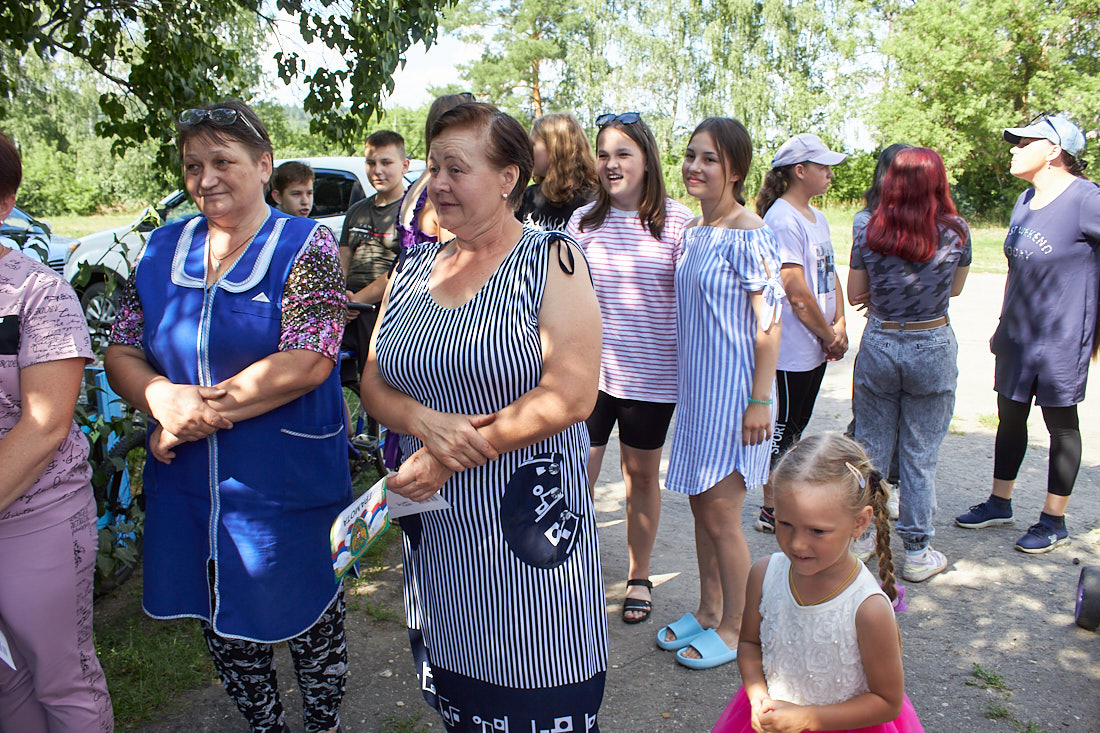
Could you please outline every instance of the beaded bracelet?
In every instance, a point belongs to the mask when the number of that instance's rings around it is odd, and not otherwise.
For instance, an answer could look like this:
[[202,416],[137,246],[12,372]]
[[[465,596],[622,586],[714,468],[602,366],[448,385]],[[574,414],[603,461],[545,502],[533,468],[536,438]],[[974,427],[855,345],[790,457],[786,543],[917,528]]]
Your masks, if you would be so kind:
[[772,399],[764,400],[758,400],[750,396],[747,401],[751,404],[756,404],[768,406],[772,405],[773,403]]

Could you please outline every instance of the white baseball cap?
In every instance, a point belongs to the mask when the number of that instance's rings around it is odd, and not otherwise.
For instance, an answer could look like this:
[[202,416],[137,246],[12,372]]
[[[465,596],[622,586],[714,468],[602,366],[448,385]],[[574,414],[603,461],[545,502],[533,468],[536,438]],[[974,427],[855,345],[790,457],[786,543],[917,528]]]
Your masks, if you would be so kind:
[[794,136],[784,143],[775,154],[772,161],[772,167],[776,168],[799,163],[808,162],[831,166],[844,162],[848,158],[846,154],[831,151],[822,141],[819,137],[811,133],[803,133]]

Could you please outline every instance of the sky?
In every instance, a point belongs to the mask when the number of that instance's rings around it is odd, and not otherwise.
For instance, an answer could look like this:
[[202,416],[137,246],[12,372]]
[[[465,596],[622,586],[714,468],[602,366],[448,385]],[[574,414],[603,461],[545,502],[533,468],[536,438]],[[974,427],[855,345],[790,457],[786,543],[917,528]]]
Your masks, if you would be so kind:
[[[436,43],[427,51],[421,42],[406,51],[406,66],[394,73],[395,90],[384,102],[385,107],[417,107],[431,101],[427,86],[442,86],[461,81],[457,65],[471,61],[480,56],[480,48],[461,42],[455,37],[441,33]],[[272,101],[282,104],[300,106],[308,90],[303,83],[287,85],[277,78],[275,60],[269,57],[264,64],[264,70],[272,81],[268,90]],[[338,52],[327,49],[318,41],[305,48],[305,56],[308,70],[327,62],[330,68],[344,68]],[[285,16],[280,21],[289,25],[286,33],[280,33],[275,40],[272,55],[278,50],[301,52],[304,45],[296,33],[298,24]]]

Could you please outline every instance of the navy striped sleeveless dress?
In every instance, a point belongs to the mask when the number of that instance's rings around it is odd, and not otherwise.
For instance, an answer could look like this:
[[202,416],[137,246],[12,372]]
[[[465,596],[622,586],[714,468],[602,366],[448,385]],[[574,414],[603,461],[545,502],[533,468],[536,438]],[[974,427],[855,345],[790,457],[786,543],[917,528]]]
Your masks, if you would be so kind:
[[[403,518],[406,617],[423,694],[442,716],[448,731],[599,731],[595,717],[602,699],[607,650],[607,629],[595,518],[585,474],[590,441],[583,421],[554,436],[482,466],[455,474],[440,490],[452,508]],[[522,238],[472,300],[455,308],[441,308],[432,298],[427,285],[440,244],[426,243],[410,250],[396,273],[376,342],[381,375],[392,386],[437,411],[484,415],[501,409],[535,387],[543,374],[538,319],[549,263],[557,267],[567,249],[549,243],[557,235],[525,229]],[[410,455],[422,446],[415,437],[403,436],[403,454]]]

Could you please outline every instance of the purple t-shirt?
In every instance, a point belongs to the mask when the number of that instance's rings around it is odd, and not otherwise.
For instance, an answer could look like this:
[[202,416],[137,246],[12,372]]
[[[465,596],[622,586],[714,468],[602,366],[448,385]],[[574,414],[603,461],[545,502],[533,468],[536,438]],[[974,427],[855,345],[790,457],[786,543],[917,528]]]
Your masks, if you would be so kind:
[[870,313],[881,320],[909,322],[931,320],[945,315],[948,310],[952,285],[957,267],[969,267],[973,255],[968,227],[960,217],[965,234],[963,239],[952,229],[940,226],[940,240],[932,257],[926,262],[912,262],[894,255],[887,255],[871,250],[866,244],[866,229],[870,216],[864,211],[857,214],[853,224],[853,245],[850,268],[867,271],[870,285]]
[[1033,394],[1040,406],[1071,406],[1083,401],[1090,357],[1094,339],[1100,290],[1100,187],[1085,179],[1076,179],[1056,199],[1036,211],[1029,208],[1035,189],[1024,191],[1015,204],[1004,246],[1009,268],[1000,322],[989,344],[996,357],[995,389],[998,393],[1019,402],[1028,402]]
[[[22,417],[22,398],[20,390],[20,370],[41,363],[77,357],[92,358],[93,354],[86,324],[78,299],[69,284],[46,266],[17,252],[9,252],[0,259],[0,441],[12,430]],[[0,509],[0,537],[12,537],[31,533],[65,520],[89,500],[91,471],[88,461],[88,441],[73,421],[67,436],[61,443],[42,474],[30,488],[5,509]]]

